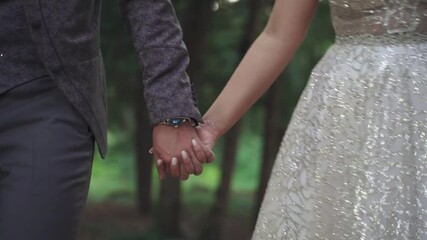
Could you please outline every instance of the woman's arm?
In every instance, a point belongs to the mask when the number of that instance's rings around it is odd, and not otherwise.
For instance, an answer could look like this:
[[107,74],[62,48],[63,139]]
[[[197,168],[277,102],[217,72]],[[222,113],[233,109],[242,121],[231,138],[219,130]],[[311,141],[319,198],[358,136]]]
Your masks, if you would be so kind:
[[[212,149],[215,143],[216,139],[222,135],[233,126],[252,105],[260,98],[276,79],[291,59],[304,38],[310,22],[314,15],[318,4],[318,0],[276,0],[276,2],[267,26],[248,51],[224,89],[205,115],[204,119],[206,123],[197,128],[198,134],[205,147]],[[170,165],[171,172],[179,173],[181,179],[185,179],[189,176],[182,167],[182,163]],[[164,161],[160,160],[157,163],[157,168],[159,175],[165,177],[167,173]]]
[[276,0],[271,16],[267,25],[261,34],[256,40],[248,51],[229,81],[219,96],[204,116],[205,121],[212,124],[216,132],[215,138],[219,137],[232,127],[242,116],[266,91],[272,84],[290,61],[297,49],[304,39],[309,25],[315,13],[318,4],[318,0]]

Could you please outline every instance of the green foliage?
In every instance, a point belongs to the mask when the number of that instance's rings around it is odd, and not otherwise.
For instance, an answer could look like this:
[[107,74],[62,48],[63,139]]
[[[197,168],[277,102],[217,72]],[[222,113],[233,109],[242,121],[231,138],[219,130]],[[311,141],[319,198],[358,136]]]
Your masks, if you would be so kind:
[[102,160],[99,155],[95,157],[91,182],[91,187],[89,197],[91,201],[113,200],[122,199],[133,200],[133,197],[135,189],[135,168],[134,170],[135,162],[133,145],[125,143],[130,143],[129,137],[125,134],[118,133],[114,134],[110,132],[108,136],[110,143],[109,153],[107,159]]

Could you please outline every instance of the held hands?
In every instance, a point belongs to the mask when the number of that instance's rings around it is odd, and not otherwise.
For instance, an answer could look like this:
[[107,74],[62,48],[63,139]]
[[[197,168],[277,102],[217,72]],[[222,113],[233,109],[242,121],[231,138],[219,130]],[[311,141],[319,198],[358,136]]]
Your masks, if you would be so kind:
[[203,164],[212,162],[216,158],[212,150],[215,144],[216,138],[216,132],[214,127],[208,124],[202,124],[197,127],[192,127],[191,124],[184,124],[176,128],[170,126],[158,125],[153,128],[153,145],[152,152],[155,156],[157,169],[160,179],[164,179],[168,174],[179,178],[182,180],[187,180],[191,174],[200,175],[203,170]]

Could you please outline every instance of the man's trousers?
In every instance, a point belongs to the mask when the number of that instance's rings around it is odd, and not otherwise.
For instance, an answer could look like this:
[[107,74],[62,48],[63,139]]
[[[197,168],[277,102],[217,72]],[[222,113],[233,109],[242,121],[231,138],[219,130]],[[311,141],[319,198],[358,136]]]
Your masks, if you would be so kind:
[[56,87],[50,77],[46,76],[28,82],[0,95],[0,240],[72,240],[76,238],[79,225],[86,202],[90,179],[94,147],[94,138],[85,121]]

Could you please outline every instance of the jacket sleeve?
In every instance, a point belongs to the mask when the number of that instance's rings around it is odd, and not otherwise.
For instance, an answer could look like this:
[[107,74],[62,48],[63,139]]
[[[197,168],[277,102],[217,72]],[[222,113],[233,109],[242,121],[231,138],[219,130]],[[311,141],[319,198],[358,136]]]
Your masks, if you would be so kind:
[[139,60],[143,70],[144,93],[146,100],[149,113],[150,119],[152,125],[156,124],[167,118],[176,117],[189,117],[201,122],[201,116],[196,106],[196,101],[189,78],[186,72],[187,67],[189,63],[189,58],[187,50],[182,38],[182,31],[174,10],[170,0],[119,0],[119,7],[126,24],[130,28],[134,45],[138,54]]

